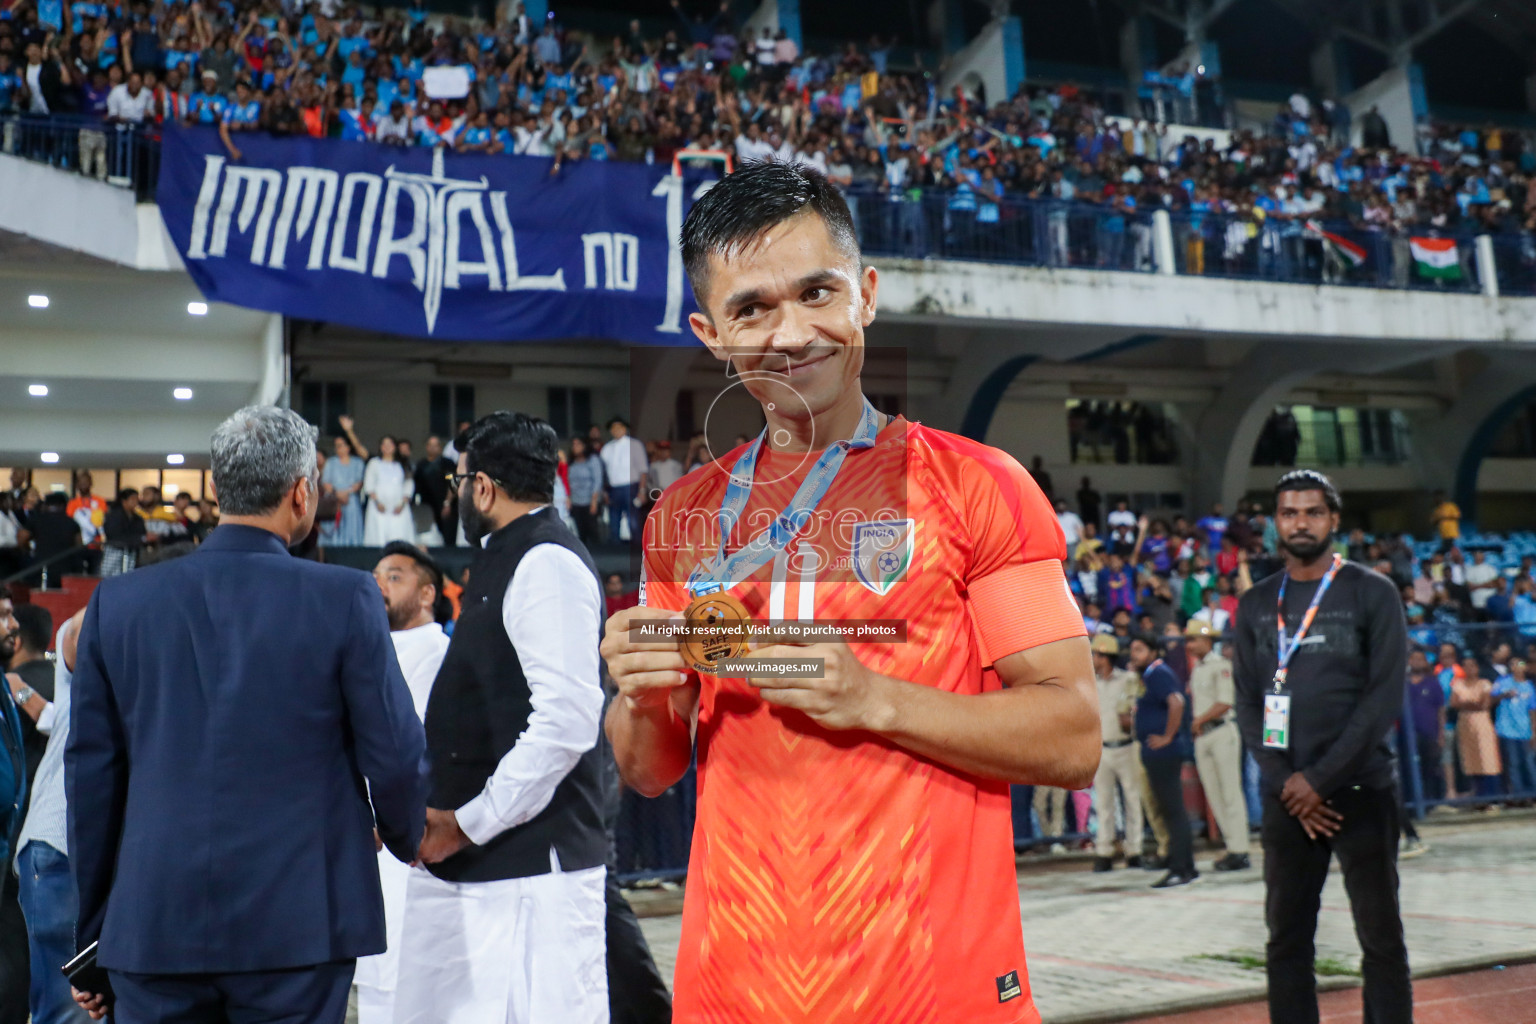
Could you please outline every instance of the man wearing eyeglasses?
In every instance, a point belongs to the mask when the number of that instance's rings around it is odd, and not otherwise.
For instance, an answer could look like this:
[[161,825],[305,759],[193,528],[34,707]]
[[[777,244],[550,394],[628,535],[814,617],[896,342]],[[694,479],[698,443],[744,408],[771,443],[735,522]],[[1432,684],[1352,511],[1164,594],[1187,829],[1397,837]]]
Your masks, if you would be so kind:
[[501,411],[480,419],[457,440],[458,470],[451,478],[466,539],[478,548],[452,639],[426,705],[426,730],[433,773],[426,834],[407,885],[394,1020],[399,1024],[466,1024],[495,1019],[527,1024],[604,1024],[608,1019],[605,936],[605,885],[608,839],[603,820],[602,764],[598,741],[603,701],[598,654],[603,599],[593,559],[551,508],[558,461],[558,439],[547,422]]

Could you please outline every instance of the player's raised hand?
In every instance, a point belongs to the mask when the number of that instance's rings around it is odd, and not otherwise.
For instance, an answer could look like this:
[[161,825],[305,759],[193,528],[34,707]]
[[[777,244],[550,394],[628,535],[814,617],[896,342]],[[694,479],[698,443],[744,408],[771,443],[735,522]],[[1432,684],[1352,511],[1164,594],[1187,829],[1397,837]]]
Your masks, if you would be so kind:
[[667,703],[673,690],[687,682],[687,664],[675,639],[660,639],[653,641],[639,641],[631,638],[631,627],[648,621],[659,622],[681,619],[683,613],[666,609],[637,606],[619,611],[607,620],[600,652],[623,700],[634,710],[662,707]]
[[820,677],[778,676],[768,667],[748,680],[768,703],[801,711],[825,728],[835,730],[864,729],[878,732],[888,728],[895,715],[891,680],[866,668],[844,641],[838,640],[800,645],[776,644],[755,648],[746,656],[770,662],[782,659],[822,659],[823,671]]

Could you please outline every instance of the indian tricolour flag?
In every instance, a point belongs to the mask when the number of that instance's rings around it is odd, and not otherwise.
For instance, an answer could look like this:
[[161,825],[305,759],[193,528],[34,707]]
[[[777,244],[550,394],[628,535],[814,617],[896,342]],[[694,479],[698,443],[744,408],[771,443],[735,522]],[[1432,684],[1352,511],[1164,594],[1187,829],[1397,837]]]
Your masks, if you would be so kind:
[[1419,276],[1426,279],[1461,280],[1462,274],[1457,244],[1454,239],[1411,237],[1409,241],[1411,251]]
[[1327,231],[1316,221],[1308,221],[1304,226],[1307,233],[1322,241],[1327,250],[1348,268],[1357,268],[1363,266],[1367,260],[1367,252],[1362,246],[1337,234]]

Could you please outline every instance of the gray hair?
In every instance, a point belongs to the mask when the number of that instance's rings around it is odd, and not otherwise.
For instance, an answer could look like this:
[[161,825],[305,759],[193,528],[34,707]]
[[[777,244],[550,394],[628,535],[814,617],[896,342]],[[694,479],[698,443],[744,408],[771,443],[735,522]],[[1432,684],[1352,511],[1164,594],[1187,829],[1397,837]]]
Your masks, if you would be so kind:
[[213,481],[222,514],[238,516],[260,515],[274,511],[301,477],[316,485],[316,429],[292,411],[270,406],[248,406],[234,413],[215,430],[210,441]]

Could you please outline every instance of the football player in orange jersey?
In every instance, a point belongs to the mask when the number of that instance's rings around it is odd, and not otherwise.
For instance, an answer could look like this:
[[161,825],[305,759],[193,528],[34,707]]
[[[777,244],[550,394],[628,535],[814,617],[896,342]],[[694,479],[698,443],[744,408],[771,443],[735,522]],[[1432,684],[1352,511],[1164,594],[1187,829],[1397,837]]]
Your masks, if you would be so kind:
[[[824,177],[803,167],[755,162],[728,176],[695,204],[683,229],[683,258],[700,310],[689,319],[696,336],[721,360],[732,360],[768,424],[757,444],[689,474],[668,490],[647,521],[642,605],[610,617],[601,649],[620,692],[606,723],[623,779],[641,794],[656,796],[682,779],[698,746],[699,800],[676,981],[675,1021],[684,1022],[1039,1022],[1024,964],[1008,798],[1009,782],[1086,789],[1098,765],[1101,741],[1089,644],[1060,567],[1066,548],[1051,506],[1015,459],[973,441],[874,412],[861,393],[864,330],[876,317],[877,272],[863,265],[846,204]],[[753,658],[822,658],[825,670],[815,678],[730,678],[694,672],[676,643],[639,642],[628,634],[633,623],[677,618],[693,598],[724,591],[756,619],[783,617],[784,557],[835,532],[807,526],[765,550],[769,560],[748,560],[750,500],[769,513],[845,509],[878,521],[863,496],[887,490],[902,497],[907,558],[875,544],[862,571],[817,586],[815,566],[832,567],[834,549],[812,556],[797,607],[818,617],[905,619],[908,644],[825,643],[761,648]],[[702,509],[716,525],[716,536],[700,548],[674,542],[666,533],[667,516]],[[845,452],[809,504],[802,503],[802,479],[841,445]],[[748,497],[729,518],[722,507],[744,475]],[[722,545],[715,513],[741,527]]]

